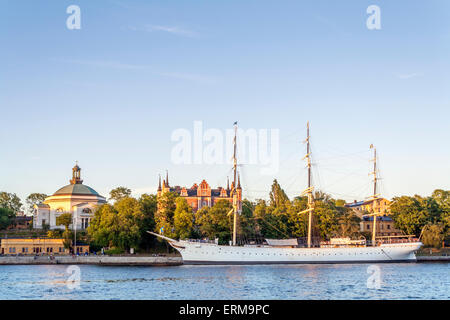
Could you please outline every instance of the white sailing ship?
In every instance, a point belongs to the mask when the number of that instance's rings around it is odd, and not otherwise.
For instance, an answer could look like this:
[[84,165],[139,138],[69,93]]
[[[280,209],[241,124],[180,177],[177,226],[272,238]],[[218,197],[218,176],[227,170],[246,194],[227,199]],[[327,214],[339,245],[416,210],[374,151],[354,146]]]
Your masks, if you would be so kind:
[[[219,264],[223,265],[232,264],[308,264],[331,263],[359,263],[412,262],[416,261],[415,253],[423,244],[409,236],[404,239],[398,238],[385,239],[381,241],[376,239],[376,217],[382,213],[373,212],[373,222],[372,241],[360,240],[351,240],[347,238],[332,239],[328,242],[321,242],[320,247],[314,247],[311,240],[312,218],[314,207],[313,187],[311,183],[311,161],[309,127],[309,122],[307,128],[307,137],[305,141],[307,145],[307,153],[303,159],[307,159],[308,175],[308,187],[301,195],[308,195],[308,208],[298,214],[308,213],[307,247],[299,247],[297,239],[266,239],[265,244],[258,244],[238,246],[236,241],[237,225],[237,217],[240,213],[241,209],[235,190],[232,190],[233,198],[233,209],[229,212],[234,215],[233,224],[233,236],[230,245],[220,245],[216,242],[200,240],[176,240],[157,233],[147,232],[165,240],[182,255],[184,264]],[[234,186],[236,186],[236,175],[237,167],[236,148],[237,126],[235,122],[234,153],[233,159],[234,177]],[[374,148],[374,190],[373,199],[378,199],[377,190],[376,157],[376,149]]]

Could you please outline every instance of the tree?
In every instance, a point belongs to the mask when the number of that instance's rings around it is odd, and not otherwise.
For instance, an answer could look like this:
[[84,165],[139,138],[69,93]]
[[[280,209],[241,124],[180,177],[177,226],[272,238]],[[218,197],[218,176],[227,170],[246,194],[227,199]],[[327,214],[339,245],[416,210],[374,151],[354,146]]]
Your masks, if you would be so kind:
[[7,208],[11,209],[14,213],[16,213],[21,210],[22,204],[20,198],[15,194],[14,193],[0,192],[0,207]]
[[117,201],[118,201],[124,198],[132,196],[131,195],[131,190],[125,187],[118,187],[110,191],[110,200]]
[[430,220],[430,216],[427,207],[426,199],[416,195],[417,196],[411,197],[407,196],[395,197],[392,202],[390,207],[391,209],[391,215],[395,223],[395,226],[407,234],[413,234],[417,236],[419,235],[422,229]]
[[223,199],[216,202],[211,208],[205,207],[198,210],[195,216],[195,221],[202,236],[207,237],[210,239],[214,239],[218,238],[220,244],[226,244],[231,239],[233,215],[229,213],[232,208],[231,202]]
[[279,184],[276,179],[273,182],[269,196],[270,198],[270,206],[277,208],[283,207],[289,200],[289,199],[284,191]]
[[290,209],[288,214],[289,214],[288,224],[289,226],[289,232],[292,237],[298,238],[307,236],[307,231],[308,215],[309,214],[305,213],[299,214],[308,208],[307,201],[307,197],[296,197],[293,201]]
[[64,213],[57,217],[56,218],[56,225],[62,225],[65,227],[65,231],[67,231],[69,230],[69,226],[72,222],[72,214],[70,213]]
[[136,247],[139,243],[142,232],[142,228],[144,219],[143,208],[139,201],[131,197],[127,197],[117,201],[114,205],[106,204],[102,205],[95,213],[88,230],[88,234],[93,241],[94,245],[116,247],[126,250],[132,247]]
[[144,220],[144,216],[141,204],[134,198],[123,198],[115,203],[114,207],[117,211],[118,218],[119,222],[117,238],[117,241],[114,245],[125,250],[127,250],[132,247],[136,248],[138,246],[141,234],[142,226]]
[[97,209],[93,218],[90,223],[87,230],[89,236],[94,244],[101,247],[107,247],[111,245],[116,241],[115,237],[117,232],[119,221],[116,211],[112,205],[108,204],[104,204]]
[[155,213],[157,209],[157,196],[152,194],[142,194],[139,200],[142,207],[144,218],[142,222],[141,235],[139,247],[143,248],[148,249],[156,242],[155,237],[149,235],[146,231],[153,231],[155,228]]
[[356,238],[361,236],[360,231],[360,224],[361,220],[354,211],[348,208],[342,207],[337,208],[339,213],[338,218],[338,228],[335,235],[338,237],[343,237]]
[[240,238],[249,239],[255,238],[256,232],[256,221],[253,214],[255,205],[250,201],[245,198],[242,202],[242,211],[240,215],[238,220],[239,224],[238,235]]
[[47,232],[47,237],[50,238],[59,238],[63,235],[62,234],[61,230],[51,230]]
[[34,205],[41,203],[48,197],[46,194],[38,193],[32,193],[26,198],[26,202],[27,206],[29,212],[33,212],[34,208]]
[[445,237],[444,232],[444,226],[441,224],[429,224],[424,227],[422,234],[422,241],[426,247],[442,248],[441,247]]
[[14,221],[15,216],[16,216],[14,211],[8,208],[0,207],[0,230],[2,230],[8,228]]
[[175,193],[171,192],[167,192],[159,196],[157,200],[157,210],[155,213],[155,232],[159,233],[162,229],[163,234],[169,237],[174,238],[176,237],[174,225],[174,215],[176,208],[176,198],[179,196]]
[[193,233],[194,217],[192,211],[192,209],[187,202],[185,198],[179,197],[176,200],[176,208],[174,214],[174,226],[176,234],[178,238],[183,239],[190,238]]

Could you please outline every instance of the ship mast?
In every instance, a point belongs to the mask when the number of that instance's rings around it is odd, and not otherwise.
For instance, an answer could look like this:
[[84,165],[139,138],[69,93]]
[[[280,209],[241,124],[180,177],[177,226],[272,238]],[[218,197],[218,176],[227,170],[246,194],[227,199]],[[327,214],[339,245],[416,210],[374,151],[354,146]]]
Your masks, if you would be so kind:
[[373,214],[373,222],[372,241],[372,245],[376,247],[376,229],[377,217],[378,213],[376,212],[375,212],[377,207],[376,204],[378,198],[377,189],[377,179],[378,181],[377,172],[377,157],[376,148],[375,148],[372,143],[369,148],[374,149],[374,158],[371,160],[374,162],[373,167],[373,172],[371,172],[371,175],[373,175],[373,183],[374,181],[373,189],[373,193],[372,198],[373,202],[373,206],[372,206],[374,211]]
[[312,246],[311,241],[312,218],[314,208],[313,189],[311,178],[311,160],[310,141],[309,126],[309,122],[307,122],[307,139],[303,142],[307,144],[307,152],[305,156],[304,156],[302,160],[307,160],[308,176],[308,188],[303,191],[302,195],[307,194],[308,198],[308,209],[304,210],[300,214],[308,212],[308,224],[307,245],[309,249]]
[[233,142],[234,143],[233,160],[233,186],[232,190],[233,206],[233,228],[232,245],[234,246],[236,245],[237,225],[238,198],[236,190],[237,184],[236,185],[237,167],[237,122],[234,123],[235,134]]

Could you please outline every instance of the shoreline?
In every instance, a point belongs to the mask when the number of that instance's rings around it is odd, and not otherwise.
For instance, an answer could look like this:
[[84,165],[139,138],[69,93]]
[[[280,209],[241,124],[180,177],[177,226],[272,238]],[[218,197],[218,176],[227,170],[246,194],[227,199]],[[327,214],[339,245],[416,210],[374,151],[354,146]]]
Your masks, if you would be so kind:
[[[79,256],[75,257],[69,256],[56,256],[52,259],[49,259],[49,256],[39,256],[35,258],[34,256],[4,256],[0,258],[0,265],[65,265],[93,265],[116,266],[178,266],[183,265],[183,261],[181,257],[172,256],[174,257],[159,256],[155,257],[151,256]],[[417,256],[417,263],[438,262],[443,262],[450,261],[450,256]]]
[[0,265],[55,265],[59,264],[64,265],[94,265],[117,266],[176,266],[184,264],[181,257],[164,257],[158,256],[156,257],[150,256],[78,256],[74,257],[70,256],[54,256],[53,259],[49,259],[49,256],[5,256],[0,258]]

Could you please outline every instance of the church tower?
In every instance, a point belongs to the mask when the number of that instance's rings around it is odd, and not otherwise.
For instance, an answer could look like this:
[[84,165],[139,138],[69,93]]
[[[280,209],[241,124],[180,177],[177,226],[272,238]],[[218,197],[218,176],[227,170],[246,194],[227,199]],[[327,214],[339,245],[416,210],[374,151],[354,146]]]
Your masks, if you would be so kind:
[[77,162],[76,164],[72,169],[72,179],[70,180],[70,184],[74,185],[77,184],[82,184],[83,180],[81,180],[81,169],[78,165]]

